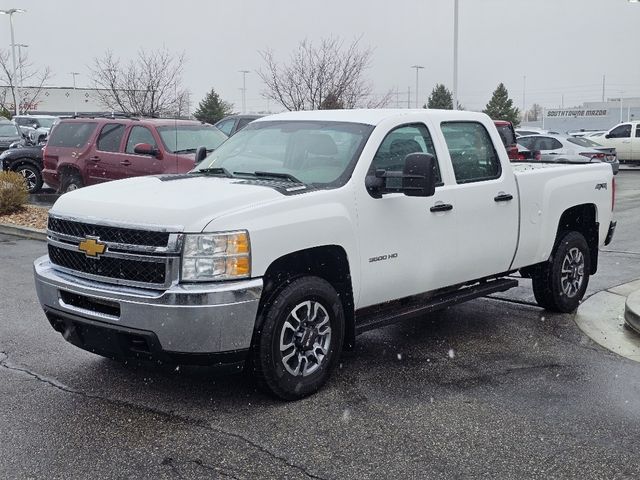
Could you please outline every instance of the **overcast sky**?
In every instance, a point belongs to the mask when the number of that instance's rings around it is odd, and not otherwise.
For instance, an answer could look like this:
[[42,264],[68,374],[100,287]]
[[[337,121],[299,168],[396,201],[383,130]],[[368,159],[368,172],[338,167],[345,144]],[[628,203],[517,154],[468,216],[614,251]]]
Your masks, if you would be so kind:
[[[14,16],[16,43],[29,44],[30,59],[37,64],[50,66],[54,74],[51,85],[66,86],[72,85],[71,71],[79,71],[78,86],[90,86],[87,67],[109,48],[124,61],[134,57],[139,48],[154,49],[165,45],[170,51],[187,53],[184,85],[191,90],[193,108],[211,87],[240,110],[242,75],[239,70],[252,70],[247,77],[247,108],[254,111],[267,109],[268,102],[260,96],[264,88],[255,71],[263,66],[258,51],[270,47],[283,60],[304,37],[313,40],[333,35],[349,41],[362,35],[361,44],[375,48],[369,76],[378,94],[398,88],[401,106],[407,106],[406,88],[415,89],[415,63],[426,66],[420,73],[419,90],[422,104],[437,81],[452,86],[453,0],[258,0],[196,1],[146,0],[74,1],[0,0],[0,9],[23,8],[28,12]],[[625,0],[460,0],[459,99],[467,109],[482,109],[499,82],[504,82],[517,106],[522,108],[524,75],[527,109],[534,101],[548,107],[559,107],[564,94],[564,107],[601,99],[602,77],[606,73],[606,96],[640,96],[640,3],[632,4]],[[0,16],[0,41],[5,49],[10,45],[9,17]]]

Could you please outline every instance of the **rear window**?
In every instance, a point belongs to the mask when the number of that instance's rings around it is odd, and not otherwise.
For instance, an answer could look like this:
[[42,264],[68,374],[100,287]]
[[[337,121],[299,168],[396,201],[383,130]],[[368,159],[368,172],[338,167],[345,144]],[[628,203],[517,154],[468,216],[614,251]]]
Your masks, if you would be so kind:
[[95,130],[97,125],[95,122],[59,122],[56,126],[47,142],[47,146],[60,147],[65,147],[78,148],[85,145]]
[[516,144],[516,140],[514,132],[511,125],[501,125],[496,127],[504,145],[507,147]]

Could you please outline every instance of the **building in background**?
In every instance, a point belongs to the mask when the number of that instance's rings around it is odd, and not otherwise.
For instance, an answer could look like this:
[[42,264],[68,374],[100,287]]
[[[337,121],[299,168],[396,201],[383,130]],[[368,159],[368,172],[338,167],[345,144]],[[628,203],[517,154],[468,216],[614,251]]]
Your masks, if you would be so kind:
[[523,122],[522,126],[533,126],[563,133],[582,130],[608,130],[619,123],[629,121],[640,120],[640,97],[631,97],[629,98],[610,98],[604,102],[585,102],[581,107],[561,108],[552,108],[544,109],[542,113],[543,119],[533,122]]

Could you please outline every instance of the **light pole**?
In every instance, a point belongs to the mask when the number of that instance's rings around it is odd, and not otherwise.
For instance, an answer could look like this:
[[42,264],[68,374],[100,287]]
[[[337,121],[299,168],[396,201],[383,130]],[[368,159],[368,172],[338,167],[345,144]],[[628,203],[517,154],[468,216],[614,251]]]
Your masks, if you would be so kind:
[[458,109],[458,44],[458,6],[459,0],[454,0],[454,27],[453,58],[453,109],[456,110]]
[[74,116],[77,116],[77,102],[76,81],[76,76],[81,74],[78,72],[69,72],[70,76],[71,74],[73,78],[73,92],[74,98],[73,102],[74,106]]
[[[22,48],[28,48],[29,45],[19,43],[11,46],[18,47],[18,62],[20,71],[19,74],[20,75],[19,80],[19,85],[17,89],[17,101],[19,107],[22,101],[23,81],[23,61],[21,51]],[[26,107],[24,111],[28,110]]]
[[242,99],[242,114],[246,113],[246,75],[251,72],[247,70],[240,70],[239,72],[243,74],[243,78]]
[[415,104],[415,108],[419,108],[419,104],[418,106],[419,100],[419,71],[420,69],[424,69],[424,67],[420,65],[414,65],[410,67],[416,69],[416,91],[415,95],[416,97]]
[[[23,13],[27,11],[23,9],[17,9],[13,8],[13,9],[4,10],[0,10],[0,14],[9,15],[10,23],[11,40],[12,50],[13,71],[12,76],[12,84],[15,83],[16,69],[15,41],[14,36],[13,20],[12,18],[14,13]],[[18,116],[20,113],[19,106],[19,100],[16,100],[15,111]]]

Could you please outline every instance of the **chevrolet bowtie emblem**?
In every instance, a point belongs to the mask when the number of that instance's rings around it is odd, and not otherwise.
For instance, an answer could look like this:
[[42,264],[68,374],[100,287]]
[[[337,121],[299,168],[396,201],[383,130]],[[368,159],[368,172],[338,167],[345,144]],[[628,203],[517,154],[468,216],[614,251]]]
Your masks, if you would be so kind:
[[95,258],[99,258],[99,255],[103,254],[106,250],[106,246],[104,243],[100,243],[98,237],[87,237],[86,239],[79,243],[78,248],[80,251],[84,252],[87,257]]

